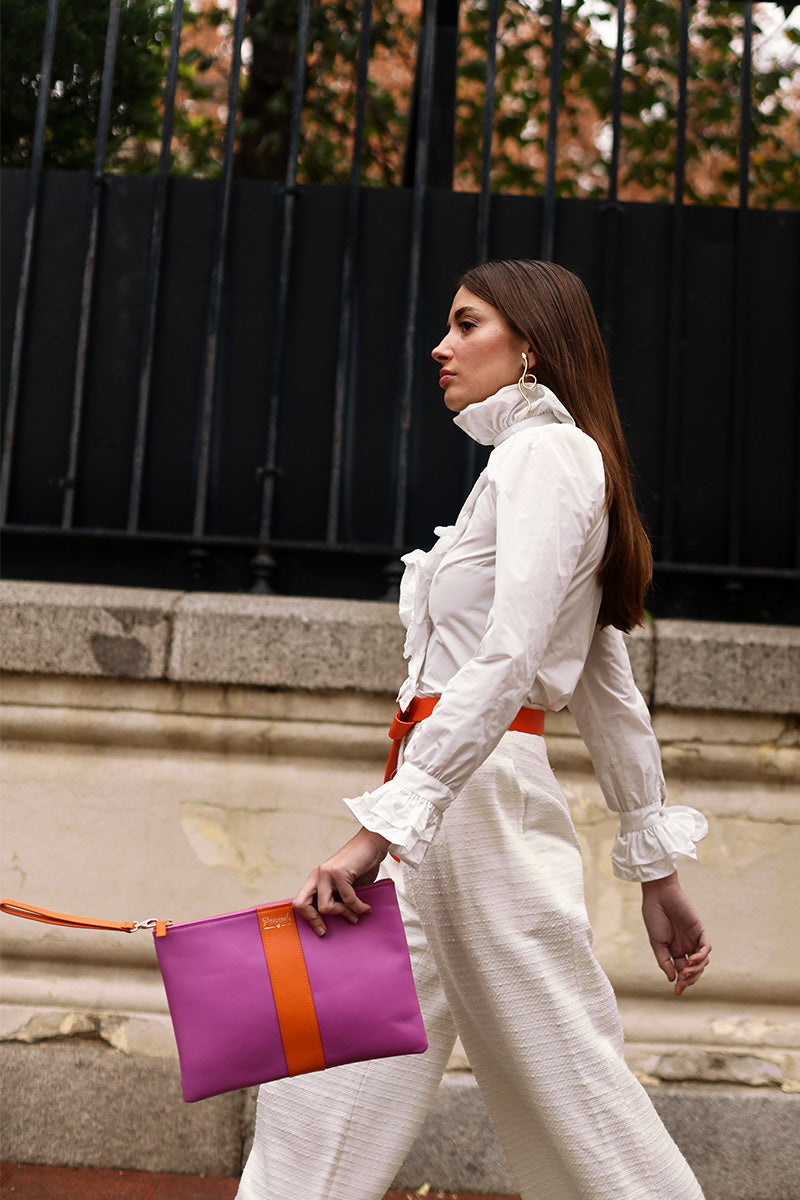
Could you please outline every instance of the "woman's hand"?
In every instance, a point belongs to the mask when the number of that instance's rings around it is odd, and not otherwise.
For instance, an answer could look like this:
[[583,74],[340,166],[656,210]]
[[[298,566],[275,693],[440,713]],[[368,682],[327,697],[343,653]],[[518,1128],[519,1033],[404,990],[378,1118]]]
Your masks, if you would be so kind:
[[698,980],[708,962],[711,946],[702,921],[691,902],[682,890],[676,872],[662,879],[643,883],[642,915],[657,962],[670,981],[675,983],[674,990],[676,997]]
[[327,930],[321,914],[342,915],[353,924],[357,923],[360,916],[371,911],[370,906],[360,900],[354,890],[355,885],[371,883],[375,880],[380,864],[388,851],[389,841],[380,835],[362,827],[359,832],[326,861],[313,869],[304,885],[293,900],[294,910],[307,921],[318,935],[323,936]]

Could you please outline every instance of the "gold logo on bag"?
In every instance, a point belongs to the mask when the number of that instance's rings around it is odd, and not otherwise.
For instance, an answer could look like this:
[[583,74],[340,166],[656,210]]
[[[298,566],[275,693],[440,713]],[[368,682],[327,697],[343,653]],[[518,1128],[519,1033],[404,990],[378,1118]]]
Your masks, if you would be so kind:
[[273,914],[262,912],[261,917],[262,928],[266,930],[284,927],[292,924],[292,915],[290,911],[286,911]]

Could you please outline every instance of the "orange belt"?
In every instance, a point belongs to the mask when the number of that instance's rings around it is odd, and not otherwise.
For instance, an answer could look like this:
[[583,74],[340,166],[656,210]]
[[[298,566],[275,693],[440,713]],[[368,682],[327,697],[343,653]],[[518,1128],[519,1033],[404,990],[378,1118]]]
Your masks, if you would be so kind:
[[[398,711],[389,729],[388,736],[393,740],[384,777],[384,782],[391,780],[398,770],[400,744],[402,740],[415,724],[428,717],[432,712],[440,697],[414,697],[405,711]],[[522,707],[510,725],[509,730],[541,735],[544,733],[544,710],[526,707]]]

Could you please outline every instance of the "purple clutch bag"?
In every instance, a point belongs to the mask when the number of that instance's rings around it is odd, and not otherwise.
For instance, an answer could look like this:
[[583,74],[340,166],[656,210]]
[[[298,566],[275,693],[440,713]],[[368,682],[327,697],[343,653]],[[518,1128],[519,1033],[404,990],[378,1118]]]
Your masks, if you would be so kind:
[[0,911],[53,925],[132,932],[147,928],[153,931],[178,1049],[184,1100],[192,1101],[284,1077],[363,1060],[424,1052],[427,1042],[413,980],[408,949],[393,882],[384,880],[355,889],[373,910],[354,926],[341,917],[326,917],[327,934],[320,939],[303,919],[296,920],[290,900],[177,925],[160,920],[117,922],[69,915],[10,900],[0,901]]
[[157,929],[154,936],[178,1048],[184,1099],[190,1101],[292,1075],[368,1059],[422,1052],[428,1047],[411,971],[410,959],[393,883],[386,879],[356,889],[373,910],[354,926],[341,917],[326,917],[327,933],[321,939],[285,902]]

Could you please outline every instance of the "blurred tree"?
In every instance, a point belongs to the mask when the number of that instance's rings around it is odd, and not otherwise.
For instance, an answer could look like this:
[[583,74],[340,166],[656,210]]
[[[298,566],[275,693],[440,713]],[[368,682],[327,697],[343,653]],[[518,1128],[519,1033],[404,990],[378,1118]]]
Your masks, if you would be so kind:
[[[101,89],[105,37],[109,6],[107,0],[65,0],[59,7],[45,150],[45,165],[89,170],[92,165]],[[169,37],[169,9],[155,0],[123,0],[109,135],[109,163],[114,163],[122,146],[132,137],[146,141],[158,137],[160,129],[159,97],[162,91]],[[4,33],[1,50],[2,160],[5,165],[23,166],[28,162],[40,81],[39,71],[47,0],[0,0],[0,13]]]
[[[301,178],[306,182],[345,182],[349,177],[355,104],[357,57],[360,33],[360,5],[352,0],[320,0],[311,6],[301,138]],[[288,148],[296,42],[297,0],[247,0],[247,31],[251,55],[241,96],[237,173],[250,177],[283,179]],[[399,7],[390,0],[377,0],[373,5],[371,36],[371,80],[366,103],[364,143],[364,182],[396,183],[407,115],[407,88],[411,81],[419,20],[413,4]],[[402,86],[391,88],[391,78],[382,83],[380,64],[389,64],[395,81],[400,74]]]
[[[157,164],[163,116],[163,93],[169,50],[172,5],[158,0],[122,0],[105,168],[148,172]],[[60,0],[44,150],[44,166],[91,170],[94,158],[109,7],[108,0]],[[26,166],[29,161],[40,82],[40,69],[47,0],[0,0],[3,36],[0,48],[0,161],[7,166]],[[175,135],[182,150],[175,164],[189,171],[206,161],[218,130],[215,122],[184,107],[176,112]],[[202,98],[210,94],[201,79],[216,58],[193,47],[181,59],[180,76],[184,97]],[[198,16],[187,10],[184,27],[191,28]],[[206,19],[219,25],[221,18],[214,12]]]
[[[696,202],[724,204],[736,201],[739,178],[742,56],[745,6],[732,0],[704,0],[692,6],[688,62],[686,198]],[[626,49],[626,83],[623,100],[623,143],[622,184],[633,184],[636,198],[670,197],[675,167],[675,126],[678,102],[679,0],[635,0]],[[776,16],[776,4],[755,4],[750,109],[750,184],[752,204],[800,206],[799,136],[800,90],[798,77],[800,30],[787,24],[773,54],[766,53],[767,24]]]
[[[680,0],[627,0],[619,190],[626,199],[670,199],[674,186],[680,20]],[[698,0],[692,5],[689,46],[686,199],[693,202],[735,203],[738,188],[743,6],[735,0]],[[601,196],[608,194],[616,7],[615,0],[563,0],[557,189],[560,195]],[[541,187],[545,165],[553,0],[532,6],[524,0],[505,0],[500,9],[491,184],[496,190],[526,192]],[[305,182],[346,182],[351,154],[359,6],[345,0],[319,0],[312,6],[299,175]],[[751,202],[763,205],[800,205],[797,49],[800,31],[787,24],[772,54],[758,53],[778,6],[755,5],[751,100]],[[244,86],[238,168],[241,174],[282,179],[285,167],[297,9],[296,0],[248,0],[253,60]],[[400,184],[421,9],[420,0],[375,0],[362,181]],[[488,38],[488,0],[462,0],[455,137],[455,187],[474,191],[479,185]]]
[[[618,195],[624,199],[670,199],[674,188],[680,0],[627,0]],[[735,0],[695,0],[690,9],[686,200],[707,203],[737,202],[743,6]],[[556,179],[559,195],[598,197],[608,192],[616,0],[563,0],[562,60]],[[553,1],[504,0],[500,8],[491,181],[494,190],[528,192],[540,190],[544,176]],[[301,182],[345,183],[350,176],[361,5],[354,0],[312,0],[298,175]],[[800,31],[789,22],[776,34],[777,4],[756,3],[751,98],[751,203],[800,207],[800,73],[796,71]],[[239,176],[281,180],[286,172],[298,0],[248,0],[236,163]],[[394,185],[401,183],[423,0],[374,0],[362,173],[363,183]],[[176,170],[216,174],[226,112],[226,73],[230,66],[233,0],[195,0],[185,17],[173,156]],[[156,157],[171,5],[154,0],[124,0],[108,166],[128,170],[151,170]],[[108,0],[62,0],[47,145],[50,165],[85,166],[91,162]],[[6,32],[3,44],[3,162],[26,162],[35,100],[45,0],[0,0]],[[474,191],[479,185],[488,34],[488,0],[461,0],[455,136],[455,188]]]
[[[680,0],[627,0],[618,192],[625,199],[671,199],[674,185],[678,99]],[[697,0],[692,4],[689,36],[687,154],[685,196],[688,201],[721,204],[737,202],[741,113],[741,63],[744,23],[743,5],[732,0]],[[561,91],[556,188],[561,195],[603,196],[608,193],[617,5],[611,0],[565,0],[563,7]],[[499,191],[525,191],[544,177],[553,3],[545,0],[534,11],[522,0],[505,0],[499,26],[492,184]],[[776,4],[756,4],[751,89],[751,203],[800,206],[800,173],[797,168],[800,147],[800,75],[797,71],[800,31],[788,23],[769,54],[760,50],[768,35],[774,39]],[[457,185],[475,188],[478,179],[487,35],[486,0],[467,0],[463,7],[461,84],[457,128]]]

